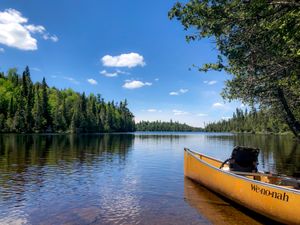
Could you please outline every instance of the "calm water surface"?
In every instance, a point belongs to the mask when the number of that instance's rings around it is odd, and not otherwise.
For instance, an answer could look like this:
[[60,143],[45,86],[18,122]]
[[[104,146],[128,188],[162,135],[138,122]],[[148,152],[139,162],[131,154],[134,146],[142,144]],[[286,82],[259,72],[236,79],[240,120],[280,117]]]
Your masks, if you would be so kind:
[[224,160],[229,157],[232,149],[236,145],[244,145],[262,148],[260,159],[260,170],[282,173],[289,175],[300,170],[300,146],[289,137],[198,133],[135,133],[133,134],[61,135],[0,135],[0,224],[150,224],[258,224],[270,222],[219,197],[183,176],[183,148],[188,147]]

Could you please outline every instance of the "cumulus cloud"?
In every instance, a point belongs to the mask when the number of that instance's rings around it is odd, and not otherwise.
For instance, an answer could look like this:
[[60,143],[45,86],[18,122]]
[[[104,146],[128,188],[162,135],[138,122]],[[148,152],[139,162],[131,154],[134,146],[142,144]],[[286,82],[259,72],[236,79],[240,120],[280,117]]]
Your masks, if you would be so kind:
[[149,82],[144,82],[137,80],[126,80],[123,86],[123,88],[130,89],[134,89],[141,88],[145,86],[150,86],[153,84]]
[[184,94],[190,90],[186,89],[182,89],[184,88],[180,89],[179,91],[173,91],[168,94],[172,96],[177,96],[181,94]]
[[181,110],[174,109],[173,111],[172,109],[172,111],[175,116],[181,115],[185,115],[189,113]]
[[98,84],[97,81],[91,78],[86,80],[92,85],[97,85]]
[[23,17],[22,16],[20,12],[14,9],[11,9],[11,8],[0,12],[0,20],[2,24],[19,23],[19,24],[23,23],[27,23],[28,19]]
[[132,68],[138,66],[144,66],[147,64],[144,62],[144,58],[143,56],[138,54],[139,53],[126,53],[128,54],[123,54],[116,56],[107,55],[103,56],[101,60],[103,65],[103,66],[112,67],[125,67]]
[[212,85],[216,84],[218,82],[216,80],[212,80],[210,81],[204,81],[205,84]]
[[[51,35],[47,32],[45,27],[40,25],[26,24],[28,23],[28,19],[22,16],[21,12],[14,9],[7,9],[0,12],[0,43],[2,44],[22,50],[37,50],[37,40],[31,34],[41,34],[44,39],[48,40],[49,39],[55,42],[59,40],[56,35]],[[49,37],[47,39],[43,36]]]
[[103,71],[100,71],[100,75],[101,74],[107,77],[116,77],[121,74],[126,74],[126,75],[130,74],[130,73],[119,70],[117,70],[114,72],[109,72],[105,70],[101,70]]
[[224,104],[217,102],[212,105],[214,108],[223,108],[224,106]]

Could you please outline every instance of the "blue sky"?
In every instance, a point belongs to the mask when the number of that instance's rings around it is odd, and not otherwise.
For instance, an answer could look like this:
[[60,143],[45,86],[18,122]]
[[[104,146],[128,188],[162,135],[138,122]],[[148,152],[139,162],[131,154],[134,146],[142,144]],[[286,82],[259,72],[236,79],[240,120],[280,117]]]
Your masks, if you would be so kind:
[[212,40],[205,40],[189,43],[185,41],[186,32],[177,20],[170,21],[167,15],[168,11],[175,2],[174,0],[154,1],[126,0],[120,1],[112,0],[108,1],[92,0],[87,1],[57,0],[46,1],[34,0],[21,1],[11,0],[2,0],[0,6],[0,70],[5,72],[8,68],[17,67],[21,72],[27,64],[31,69],[31,76],[34,81],[41,81],[44,76],[48,84],[60,88],[71,88],[79,92],[94,93],[99,93],[107,100],[119,101],[126,98],[137,120],[175,120],[195,126],[203,126],[204,123],[230,117],[235,108],[241,106],[240,102],[227,103],[220,96],[225,80],[230,79],[230,75],[220,72],[199,73],[196,69],[188,70],[194,64],[199,65],[216,60],[216,50]]

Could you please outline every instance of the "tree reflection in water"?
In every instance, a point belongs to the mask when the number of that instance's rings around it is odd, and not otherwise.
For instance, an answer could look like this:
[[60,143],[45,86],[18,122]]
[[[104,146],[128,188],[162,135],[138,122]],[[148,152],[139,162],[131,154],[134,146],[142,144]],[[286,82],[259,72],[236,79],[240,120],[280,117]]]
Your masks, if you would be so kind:
[[[134,135],[130,134],[114,135],[110,134],[96,135],[91,134],[89,135],[20,135],[8,134],[0,136],[0,198],[6,200],[11,197],[19,199],[22,201],[23,195],[26,191],[26,187],[37,191],[43,187],[43,183],[47,180],[46,175],[49,179],[49,171],[59,171],[62,173],[71,173],[80,170],[83,166],[91,168],[96,165],[104,165],[113,161],[117,160],[119,164],[126,163],[126,157],[133,143]],[[5,190],[11,190],[8,192]]]

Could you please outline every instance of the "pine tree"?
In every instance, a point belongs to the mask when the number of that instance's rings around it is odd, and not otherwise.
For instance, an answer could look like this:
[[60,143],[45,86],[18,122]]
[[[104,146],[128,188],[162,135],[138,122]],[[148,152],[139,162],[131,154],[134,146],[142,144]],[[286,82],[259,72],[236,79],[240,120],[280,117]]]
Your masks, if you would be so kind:
[[28,66],[26,66],[22,76],[22,97],[24,98],[25,102],[25,119],[26,129],[27,131],[31,131],[33,126],[33,123],[32,112],[34,96],[33,91],[33,85],[30,76],[30,71]]
[[40,86],[38,85],[37,84],[35,88],[34,105],[32,111],[33,118],[34,122],[34,131],[38,132],[42,131],[46,123],[46,121],[42,114],[42,103],[40,95]]
[[46,122],[44,128],[43,126],[44,131],[51,129],[52,123],[52,119],[50,115],[49,105],[48,100],[48,93],[47,91],[48,87],[45,78],[43,78],[42,83],[42,116],[43,118]]

